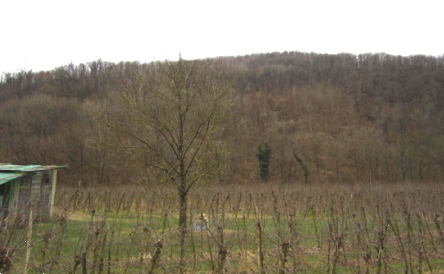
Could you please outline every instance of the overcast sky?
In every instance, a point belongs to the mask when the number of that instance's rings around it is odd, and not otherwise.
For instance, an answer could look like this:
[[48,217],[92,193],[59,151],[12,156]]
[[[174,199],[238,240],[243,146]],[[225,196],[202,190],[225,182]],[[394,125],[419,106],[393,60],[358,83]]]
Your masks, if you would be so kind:
[[444,54],[443,21],[444,2],[425,0],[418,1],[364,0],[345,1],[341,0],[319,1],[310,0],[298,1],[226,1],[195,1],[191,0],[173,1],[156,0],[138,1],[59,0],[55,1],[41,0],[2,0],[0,7],[0,72],[13,72],[19,70],[50,70],[61,65],[85,63],[98,59],[111,62],[130,61],[175,60],[180,54],[186,59],[241,55],[277,51],[295,51],[325,53],[348,52],[352,53],[383,52],[398,55],[426,54],[435,56]]

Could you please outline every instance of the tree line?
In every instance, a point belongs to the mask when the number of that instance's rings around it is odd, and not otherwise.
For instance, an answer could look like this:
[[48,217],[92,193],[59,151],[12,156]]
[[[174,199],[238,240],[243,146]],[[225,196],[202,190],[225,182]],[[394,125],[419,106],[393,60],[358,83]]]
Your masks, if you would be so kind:
[[[353,183],[412,181],[416,182],[441,181],[444,177],[444,56],[436,57],[420,55],[405,57],[382,53],[354,55],[345,53],[337,55],[296,52],[283,52],[187,61],[191,66],[198,68],[210,65],[221,72],[219,81],[233,90],[224,99],[225,117],[198,163],[199,168],[213,171],[198,179],[218,182],[222,184],[241,184],[259,182],[264,175],[270,183],[332,183],[336,182]],[[163,173],[147,166],[148,155],[142,160],[112,146],[97,142],[101,138],[109,138],[111,134],[105,134],[95,111],[122,89],[140,83],[141,75],[155,75],[159,62],[148,63],[128,62],[113,63],[98,60],[85,64],[72,64],[41,72],[21,71],[2,74],[0,84],[0,161],[21,164],[65,164],[70,166],[63,179],[67,184],[94,184],[116,185],[146,181],[154,183],[165,177]],[[257,148],[266,143],[271,152],[266,174],[262,174]],[[159,149],[164,151],[169,143],[158,142]],[[155,101],[145,101],[149,107]]]

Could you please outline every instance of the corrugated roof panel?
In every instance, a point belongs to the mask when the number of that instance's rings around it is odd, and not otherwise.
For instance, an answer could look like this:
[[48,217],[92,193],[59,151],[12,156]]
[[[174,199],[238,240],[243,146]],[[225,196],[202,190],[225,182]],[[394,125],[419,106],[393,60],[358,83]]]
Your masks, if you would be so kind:
[[0,171],[24,171],[24,170],[33,168],[40,167],[40,165],[20,165],[4,164],[0,164]]
[[1,185],[17,178],[18,178],[22,176],[26,174],[24,173],[9,173],[0,172],[0,185]]
[[0,173],[1,171],[20,172],[32,172],[45,170],[49,170],[61,168],[66,168],[66,166],[59,166],[51,165],[47,166],[35,165],[20,165],[4,164],[0,164]]
[[37,171],[50,170],[64,168],[68,167],[66,166],[59,166],[52,165],[48,166],[29,166],[19,171],[24,172],[32,172]]

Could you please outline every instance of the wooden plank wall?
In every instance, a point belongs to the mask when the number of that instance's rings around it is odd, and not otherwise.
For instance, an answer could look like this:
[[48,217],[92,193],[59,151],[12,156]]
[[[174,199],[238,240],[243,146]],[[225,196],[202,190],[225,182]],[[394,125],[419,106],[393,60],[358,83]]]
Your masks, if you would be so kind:
[[18,203],[18,212],[26,216],[29,214],[28,211],[29,203],[31,203],[33,210],[33,214],[38,221],[44,221],[49,220],[51,216],[52,192],[52,171],[38,171],[31,175],[27,175],[23,177],[20,181]]

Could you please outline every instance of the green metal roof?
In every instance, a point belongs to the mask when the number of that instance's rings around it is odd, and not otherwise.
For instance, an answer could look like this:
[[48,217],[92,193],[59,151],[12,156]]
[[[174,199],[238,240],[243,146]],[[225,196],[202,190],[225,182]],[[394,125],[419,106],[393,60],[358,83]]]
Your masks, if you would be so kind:
[[33,168],[40,167],[40,165],[20,165],[4,164],[0,164],[0,171],[19,171],[17,172],[23,171],[27,169]]
[[1,185],[15,179],[20,177],[26,174],[27,173],[13,173],[9,172],[3,173],[5,172],[0,172],[0,185]]
[[1,164],[0,162],[0,172],[32,172],[46,170],[50,170],[55,169],[64,168],[67,166],[60,166],[50,165],[46,166],[36,165],[21,165],[5,164]]
[[50,170],[62,168],[64,168],[67,166],[59,166],[51,165],[47,166],[35,165],[22,165],[4,164],[0,163],[0,185],[1,185],[24,175],[29,172],[33,172],[46,170]]

